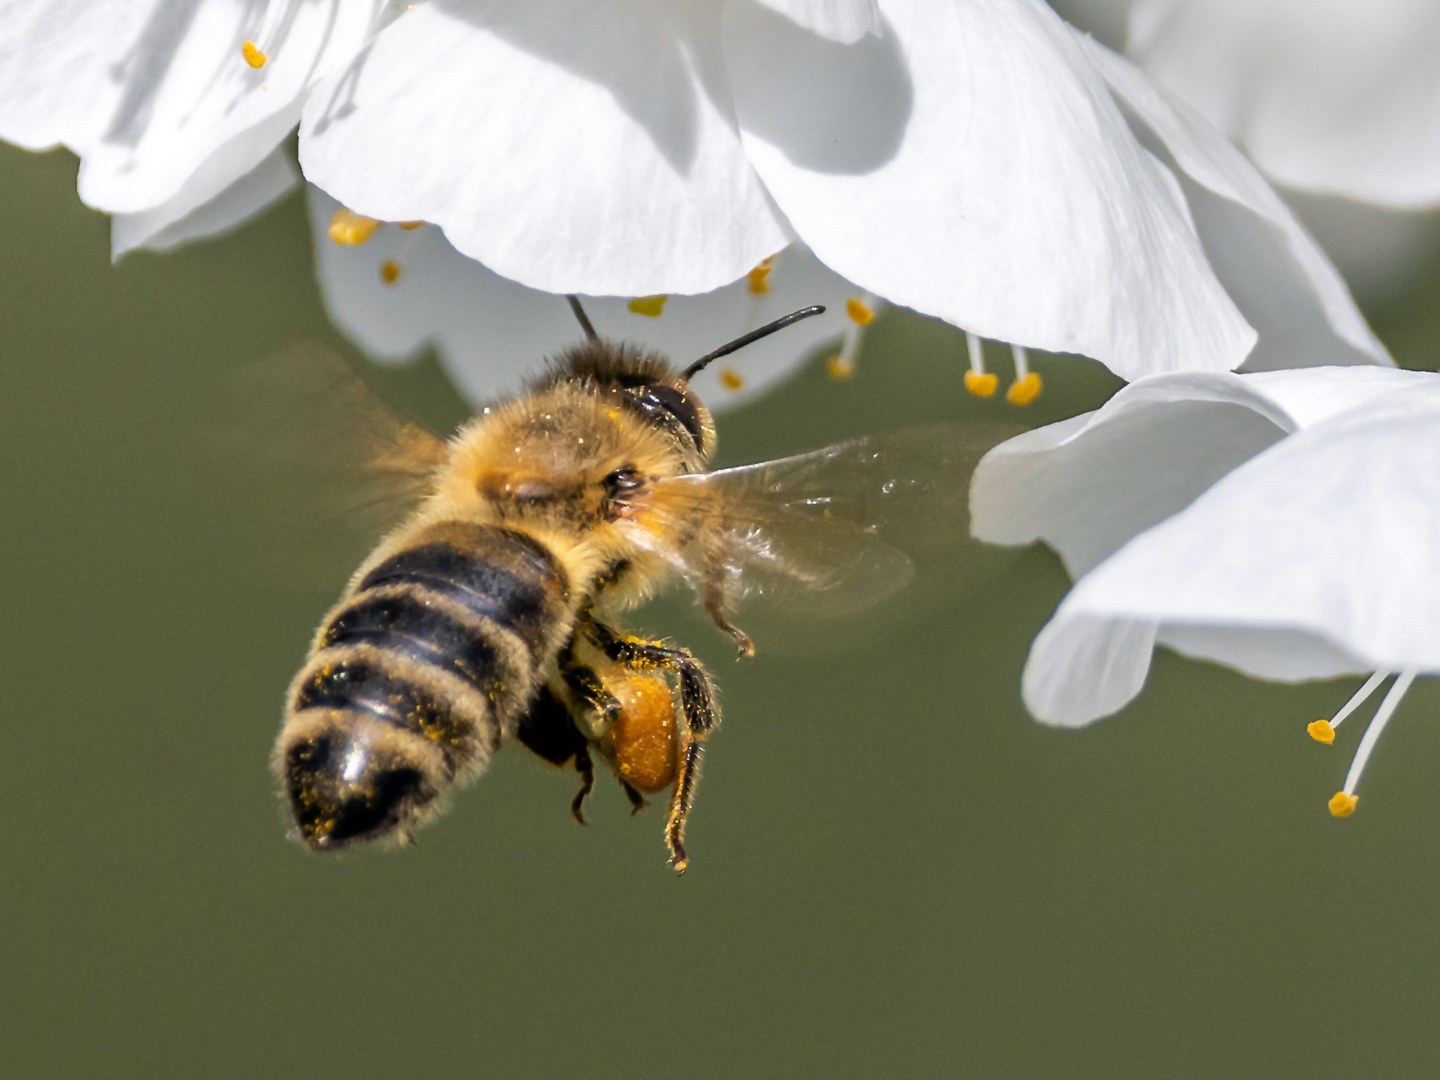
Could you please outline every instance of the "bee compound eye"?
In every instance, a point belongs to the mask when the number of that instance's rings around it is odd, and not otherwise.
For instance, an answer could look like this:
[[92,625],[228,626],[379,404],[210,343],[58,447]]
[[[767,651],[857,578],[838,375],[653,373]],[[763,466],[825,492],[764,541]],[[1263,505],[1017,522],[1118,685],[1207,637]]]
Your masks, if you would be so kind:
[[626,465],[611,472],[604,480],[604,485],[609,496],[613,498],[634,490],[642,485],[643,481],[633,465]]

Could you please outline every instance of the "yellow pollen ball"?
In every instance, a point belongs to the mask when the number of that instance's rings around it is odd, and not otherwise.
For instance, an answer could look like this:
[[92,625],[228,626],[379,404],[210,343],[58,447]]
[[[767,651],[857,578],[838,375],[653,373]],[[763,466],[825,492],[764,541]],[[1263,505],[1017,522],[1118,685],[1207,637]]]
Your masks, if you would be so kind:
[[846,302],[846,311],[851,320],[859,326],[868,326],[874,319],[874,312],[860,300],[855,298],[849,298]]
[[766,259],[750,271],[747,276],[749,292],[756,295],[765,294],[771,290],[767,279],[771,272],[770,259]]
[[1318,742],[1328,745],[1333,743],[1335,736],[1335,730],[1327,719],[1320,719],[1309,724],[1306,729],[1311,738]]
[[657,295],[656,296],[638,297],[628,302],[628,309],[633,313],[649,317],[657,317],[661,315],[668,295]]
[[1342,818],[1350,816],[1356,809],[1358,802],[1358,796],[1346,794],[1343,790],[1335,794],[1329,801],[1327,805],[1332,816]]
[[268,61],[268,56],[257,47],[254,42],[248,40],[243,43],[242,54],[247,64],[254,69],[259,69],[265,66]]
[[379,227],[381,223],[375,219],[357,214],[343,207],[335,212],[328,228],[328,235],[332,242],[342,246],[355,246],[362,245],[370,239]]
[[992,397],[998,386],[998,377],[993,373],[983,373],[972,370],[967,370],[964,375],[964,385],[967,391],[974,396],[982,398]]
[[722,369],[719,375],[720,380],[723,386],[732,391],[739,391],[744,385],[744,380],[742,376],[732,368],[728,367]]
[[393,284],[400,279],[402,272],[401,266],[394,260],[386,259],[380,263],[380,276],[383,283],[387,285]]
[[1017,380],[1011,384],[1007,390],[1006,399],[1010,404],[1020,406],[1028,405],[1040,394],[1043,388],[1043,383],[1038,373],[1031,371],[1023,378]]
[[406,231],[412,231],[421,228],[427,223],[421,219],[416,221],[404,221],[396,223],[399,228]]
[[855,362],[837,354],[828,357],[826,363],[827,375],[832,379],[839,381],[849,380],[854,376],[856,369]]

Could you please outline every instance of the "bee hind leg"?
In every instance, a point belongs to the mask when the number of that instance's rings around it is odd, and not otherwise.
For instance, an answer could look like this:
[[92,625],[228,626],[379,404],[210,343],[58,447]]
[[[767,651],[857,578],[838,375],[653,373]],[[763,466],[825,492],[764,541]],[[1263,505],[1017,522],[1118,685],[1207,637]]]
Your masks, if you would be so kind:
[[681,734],[680,765],[667,819],[665,836],[670,855],[667,865],[683,874],[688,866],[688,856],[684,844],[685,829],[699,779],[704,742],[719,723],[719,715],[713,685],[707,672],[688,650],[619,634],[610,627],[591,621],[585,628],[586,634],[607,657],[634,670],[665,670],[675,672],[678,677],[684,725]]
[[581,778],[581,789],[571,802],[571,813],[577,822],[584,824],[583,803],[593,789],[594,771],[587,740],[576,724],[567,707],[547,685],[542,688],[530,710],[520,721],[517,732],[520,742],[542,759],[561,768],[572,760]]

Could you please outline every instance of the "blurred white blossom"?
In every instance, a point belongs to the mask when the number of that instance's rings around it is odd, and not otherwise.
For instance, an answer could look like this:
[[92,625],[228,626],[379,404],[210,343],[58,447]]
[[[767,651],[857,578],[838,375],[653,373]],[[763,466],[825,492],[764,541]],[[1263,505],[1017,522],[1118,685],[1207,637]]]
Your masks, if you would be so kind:
[[1137,0],[1131,12],[1127,50],[1154,77],[1241,145],[1267,176],[1301,190],[1342,195],[1402,210],[1440,205],[1440,5],[1431,0]]

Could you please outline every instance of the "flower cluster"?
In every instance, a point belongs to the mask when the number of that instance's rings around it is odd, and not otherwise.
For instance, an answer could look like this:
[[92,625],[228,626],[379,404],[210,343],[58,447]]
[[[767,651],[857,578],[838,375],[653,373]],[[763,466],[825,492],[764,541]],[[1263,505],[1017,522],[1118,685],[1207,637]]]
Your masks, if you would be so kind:
[[828,364],[834,378],[853,372],[863,329],[886,302],[950,322],[968,335],[970,392],[995,394],[981,340],[1010,344],[1016,365],[1006,398],[1022,405],[1041,391],[1027,348],[1091,356],[1131,383],[1098,411],[1024,434],[990,453],[973,479],[975,535],[1000,544],[1048,542],[1077,582],[1033,645],[1021,688],[1028,709],[1043,722],[1076,727],[1118,711],[1142,689],[1156,644],[1277,681],[1369,675],[1357,695],[1309,733],[1321,742],[1393,676],[1330,810],[1348,816],[1364,763],[1414,678],[1440,671],[1440,375],[1395,370],[1333,265],[1266,180],[1404,209],[1440,204],[1439,8],[1430,0],[1134,0],[1125,58],[1078,31],[1039,0],[30,0],[0,19],[0,137],[35,150],[63,144],[80,156],[79,196],[112,216],[112,252],[166,248],[236,226],[306,180],[318,271],[332,320],[377,359],[398,361],[435,348],[463,391],[477,403],[512,385],[517,367],[574,337],[561,293],[583,294],[600,330],[687,356],[797,306],[823,302],[831,312],[701,375],[703,395],[720,406],[761,391],[822,339],[842,340]]

